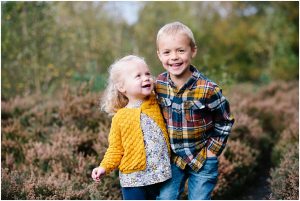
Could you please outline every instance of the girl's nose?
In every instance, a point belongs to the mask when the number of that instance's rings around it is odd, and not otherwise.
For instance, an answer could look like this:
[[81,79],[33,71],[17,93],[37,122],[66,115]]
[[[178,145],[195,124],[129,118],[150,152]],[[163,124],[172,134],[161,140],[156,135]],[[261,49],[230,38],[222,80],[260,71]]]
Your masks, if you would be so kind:
[[144,76],[144,81],[149,81],[150,79],[150,77],[148,76]]

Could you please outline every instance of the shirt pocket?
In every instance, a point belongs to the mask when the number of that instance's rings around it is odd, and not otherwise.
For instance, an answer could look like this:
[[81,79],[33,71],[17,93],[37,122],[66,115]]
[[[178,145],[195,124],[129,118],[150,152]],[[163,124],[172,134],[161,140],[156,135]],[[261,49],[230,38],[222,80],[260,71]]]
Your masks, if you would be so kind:
[[168,122],[170,118],[171,114],[171,109],[172,103],[171,99],[167,98],[162,98],[161,96],[158,100],[158,102],[162,110],[163,115],[164,119]]
[[201,101],[195,100],[191,101],[187,101],[183,102],[183,107],[186,121],[192,122],[196,122],[199,123],[204,121],[205,116],[205,112],[206,108],[204,104]]

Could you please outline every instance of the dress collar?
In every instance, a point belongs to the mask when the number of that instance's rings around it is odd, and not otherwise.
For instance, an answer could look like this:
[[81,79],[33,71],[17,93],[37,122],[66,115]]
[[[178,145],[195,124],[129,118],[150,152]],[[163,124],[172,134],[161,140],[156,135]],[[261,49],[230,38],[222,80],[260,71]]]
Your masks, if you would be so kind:
[[148,98],[149,99],[143,100],[145,101],[141,100],[137,101],[134,103],[126,106],[125,108],[147,108],[151,105],[156,104],[156,96],[153,92]]
[[127,108],[139,108],[142,104],[144,101],[143,100],[139,100],[131,104],[129,104],[125,107]]

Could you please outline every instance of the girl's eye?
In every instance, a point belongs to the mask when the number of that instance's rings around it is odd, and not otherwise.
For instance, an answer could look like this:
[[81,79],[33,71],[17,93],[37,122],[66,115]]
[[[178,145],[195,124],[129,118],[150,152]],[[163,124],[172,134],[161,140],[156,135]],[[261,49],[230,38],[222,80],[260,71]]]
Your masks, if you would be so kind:
[[170,53],[167,51],[162,53],[165,55],[168,55]]
[[178,51],[181,53],[185,52],[185,50],[182,50],[182,49]]
[[139,78],[141,76],[139,74],[135,76],[135,78]]

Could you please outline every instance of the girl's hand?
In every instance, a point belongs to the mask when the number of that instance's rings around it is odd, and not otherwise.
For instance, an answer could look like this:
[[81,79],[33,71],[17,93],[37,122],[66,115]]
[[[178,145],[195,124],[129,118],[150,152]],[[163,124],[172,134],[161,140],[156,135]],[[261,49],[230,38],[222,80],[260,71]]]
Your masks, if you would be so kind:
[[99,182],[101,177],[106,174],[104,173],[106,172],[104,168],[100,167],[96,167],[98,168],[94,168],[92,172],[92,175],[91,175],[94,181],[98,183]]

